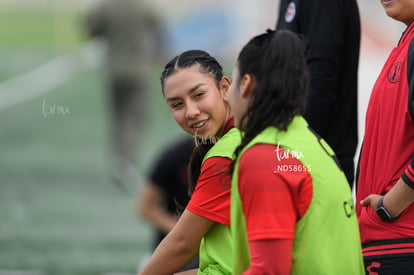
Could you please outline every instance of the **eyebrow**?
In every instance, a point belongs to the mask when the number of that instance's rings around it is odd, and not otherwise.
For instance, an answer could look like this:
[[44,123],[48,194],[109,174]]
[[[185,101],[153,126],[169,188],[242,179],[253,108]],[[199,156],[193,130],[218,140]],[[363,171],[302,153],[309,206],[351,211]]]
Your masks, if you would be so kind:
[[[189,95],[190,94],[197,90],[200,87],[204,85],[206,85],[206,83],[198,83],[188,90]],[[180,97],[170,97],[165,99],[167,100],[165,101],[170,102],[176,100],[180,99],[178,98]]]

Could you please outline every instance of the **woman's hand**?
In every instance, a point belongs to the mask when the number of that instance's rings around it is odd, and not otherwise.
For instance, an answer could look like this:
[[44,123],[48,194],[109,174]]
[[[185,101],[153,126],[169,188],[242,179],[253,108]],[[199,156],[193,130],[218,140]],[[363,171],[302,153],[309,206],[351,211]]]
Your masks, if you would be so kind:
[[[398,217],[404,210],[406,208],[414,201],[414,190],[410,187],[400,178],[387,194],[383,196],[383,205],[385,209],[389,212],[392,217]],[[361,205],[367,206],[369,205],[375,210],[377,209],[377,205],[378,201],[382,196],[373,194],[371,194],[361,201],[360,200]]]
[[377,208],[378,201],[380,200],[382,196],[374,194],[371,194],[364,199],[360,201],[360,204],[364,206],[371,206],[371,208],[375,211]]

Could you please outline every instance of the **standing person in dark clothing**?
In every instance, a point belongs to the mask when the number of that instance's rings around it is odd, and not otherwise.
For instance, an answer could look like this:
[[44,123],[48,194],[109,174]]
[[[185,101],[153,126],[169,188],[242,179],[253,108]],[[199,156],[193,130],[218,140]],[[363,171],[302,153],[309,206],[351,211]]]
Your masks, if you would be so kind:
[[358,6],[355,0],[280,0],[277,29],[287,29],[303,36],[306,43],[306,54],[307,62],[310,72],[310,87],[308,91],[306,111],[304,116],[310,126],[329,143],[334,150],[351,187],[354,180],[354,157],[358,141],[357,104],[357,83],[360,42],[360,22]]
[[112,116],[112,138],[114,155],[112,176],[116,183],[124,187],[135,183],[137,175],[135,168],[135,157],[137,141],[139,141],[139,132],[142,127],[142,120],[144,113],[144,99],[149,85],[148,81],[154,62],[159,55],[161,47],[161,22],[156,13],[139,0],[102,0],[99,4],[90,9],[87,13],[84,26],[89,37],[103,39],[107,46],[107,58],[106,62],[108,95]]

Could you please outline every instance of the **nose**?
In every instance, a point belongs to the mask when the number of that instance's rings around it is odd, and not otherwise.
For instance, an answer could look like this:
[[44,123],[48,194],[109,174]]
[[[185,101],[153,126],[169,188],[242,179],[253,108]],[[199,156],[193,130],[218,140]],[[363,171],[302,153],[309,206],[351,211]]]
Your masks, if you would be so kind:
[[192,102],[187,102],[186,105],[186,111],[185,115],[187,119],[193,119],[197,117],[200,113],[200,111],[196,103]]

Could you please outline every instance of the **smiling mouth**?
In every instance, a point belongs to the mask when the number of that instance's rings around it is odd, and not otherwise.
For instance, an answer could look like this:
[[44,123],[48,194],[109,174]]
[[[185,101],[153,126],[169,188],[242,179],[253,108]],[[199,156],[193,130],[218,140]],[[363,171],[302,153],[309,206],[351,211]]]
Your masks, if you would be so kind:
[[202,121],[198,123],[192,125],[192,128],[197,129],[198,129],[204,126],[207,122],[207,120],[203,121]]

